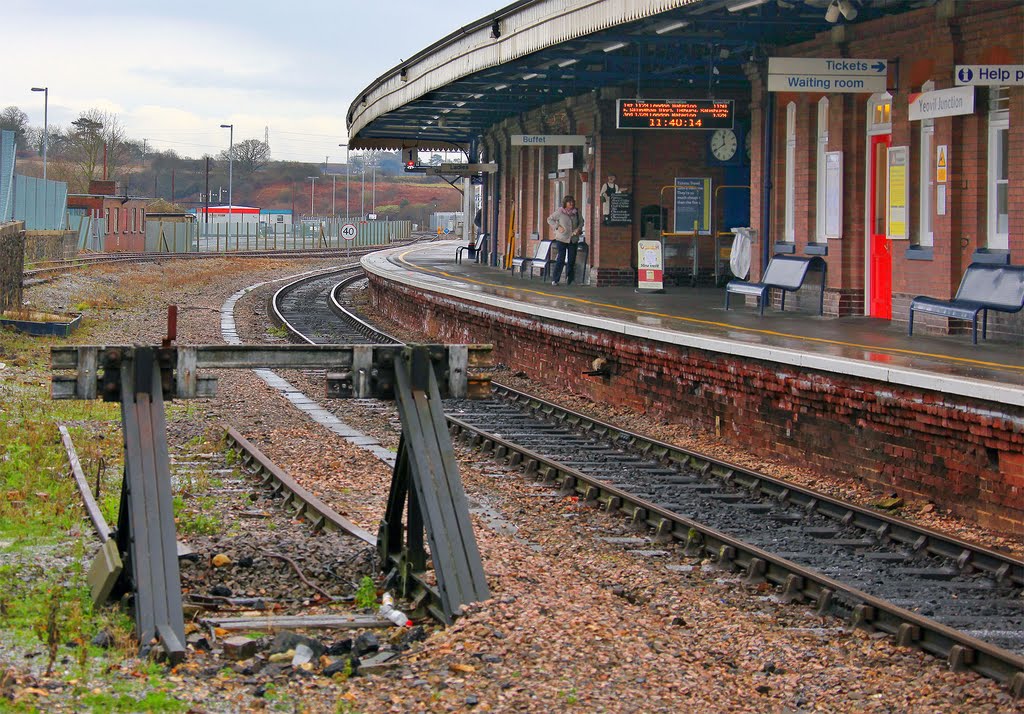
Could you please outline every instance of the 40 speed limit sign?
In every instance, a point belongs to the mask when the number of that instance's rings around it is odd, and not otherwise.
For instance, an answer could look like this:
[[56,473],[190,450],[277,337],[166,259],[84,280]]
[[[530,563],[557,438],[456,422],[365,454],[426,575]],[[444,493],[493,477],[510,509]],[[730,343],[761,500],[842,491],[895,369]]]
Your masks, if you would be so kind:
[[344,239],[349,241],[354,240],[357,235],[357,228],[354,224],[348,223],[343,225],[341,230],[341,234]]

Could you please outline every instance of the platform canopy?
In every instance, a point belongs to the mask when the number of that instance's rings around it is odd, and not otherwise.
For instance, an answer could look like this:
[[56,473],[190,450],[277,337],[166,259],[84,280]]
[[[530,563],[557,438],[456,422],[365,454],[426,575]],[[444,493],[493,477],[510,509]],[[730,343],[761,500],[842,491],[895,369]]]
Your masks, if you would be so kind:
[[744,67],[754,60],[762,63],[773,48],[806,40],[829,29],[841,37],[844,23],[864,21],[933,4],[936,0],[609,0],[594,2],[555,0],[520,0],[446,36],[376,79],[355,98],[346,114],[351,147],[438,150],[462,148],[492,125],[540,106],[607,88],[616,97],[654,98],[691,87],[694,98],[713,97],[716,91],[750,86]]

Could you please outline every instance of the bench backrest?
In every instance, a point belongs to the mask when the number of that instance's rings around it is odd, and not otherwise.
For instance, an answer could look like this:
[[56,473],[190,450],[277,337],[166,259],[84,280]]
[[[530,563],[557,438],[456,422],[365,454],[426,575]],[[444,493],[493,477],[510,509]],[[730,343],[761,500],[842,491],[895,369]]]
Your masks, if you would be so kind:
[[544,240],[539,243],[533,261],[542,262],[548,260],[552,244],[552,240]]
[[817,257],[806,258],[798,256],[776,255],[770,260],[767,268],[760,282],[766,284],[790,290],[796,290],[801,286],[808,270],[811,266],[820,263],[819,269],[824,269],[824,261]]
[[1024,266],[993,265],[989,264],[974,263],[968,266],[954,299],[981,302],[999,306],[1008,310],[1015,311],[1024,308]]

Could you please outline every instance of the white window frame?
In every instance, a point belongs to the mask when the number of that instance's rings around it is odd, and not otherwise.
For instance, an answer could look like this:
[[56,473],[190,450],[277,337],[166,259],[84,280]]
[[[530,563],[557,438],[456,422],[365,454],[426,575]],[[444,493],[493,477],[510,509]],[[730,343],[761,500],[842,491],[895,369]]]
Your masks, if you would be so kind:
[[795,243],[795,180],[796,158],[796,102],[789,102],[786,108],[786,136],[785,159],[785,201],[783,238],[785,243]]
[[[999,178],[998,171],[1001,155],[1006,149],[1005,142],[1009,142],[1009,110],[998,110],[989,112],[989,119],[987,157],[987,248],[997,250],[1009,250],[1009,206],[1007,206],[1007,222],[1000,231],[998,209],[998,191],[1001,184],[1009,188],[1009,175]],[[1010,166],[1006,165],[1007,173]]]
[[816,179],[816,215],[815,240],[820,243],[827,243],[826,232],[826,172],[825,155],[828,149],[829,137],[828,121],[829,117],[829,101],[827,97],[822,97],[819,101],[817,107],[817,138],[816,161],[817,168]]

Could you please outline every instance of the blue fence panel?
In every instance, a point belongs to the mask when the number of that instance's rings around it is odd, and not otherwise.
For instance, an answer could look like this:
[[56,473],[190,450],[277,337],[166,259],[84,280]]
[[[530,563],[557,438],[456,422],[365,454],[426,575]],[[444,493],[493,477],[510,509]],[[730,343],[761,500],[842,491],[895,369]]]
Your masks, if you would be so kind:
[[16,147],[15,142],[15,132],[8,130],[0,130],[0,224],[12,220],[13,204],[12,200],[14,167]]
[[67,184],[63,182],[46,180],[15,174],[13,196],[13,212],[14,220],[24,220],[27,230],[62,230],[66,224]]

